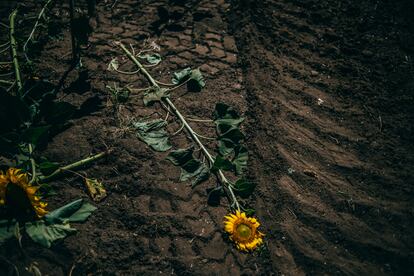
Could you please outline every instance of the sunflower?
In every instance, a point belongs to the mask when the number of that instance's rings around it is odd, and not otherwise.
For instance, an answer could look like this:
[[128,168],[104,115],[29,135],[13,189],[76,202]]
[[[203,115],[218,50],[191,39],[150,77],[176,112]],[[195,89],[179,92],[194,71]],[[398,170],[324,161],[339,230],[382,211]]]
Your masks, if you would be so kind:
[[237,248],[241,251],[250,251],[255,249],[263,243],[264,234],[256,229],[261,225],[255,218],[248,217],[244,212],[236,211],[236,213],[227,215],[224,222],[225,227],[225,231],[230,235],[230,239],[236,244]]
[[36,194],[39,188],[38,186],[32,186],[28,180],[27,174],[20,171],[20,169],[13,168],[9,168],[6,173],[0,172],[0,206],[5,205],[8,209],[11,212],[15,215],[26,217],[32,216],[30,217],[40,218],[48,212],[45,209],[47,203],[41,201],[41,198]]

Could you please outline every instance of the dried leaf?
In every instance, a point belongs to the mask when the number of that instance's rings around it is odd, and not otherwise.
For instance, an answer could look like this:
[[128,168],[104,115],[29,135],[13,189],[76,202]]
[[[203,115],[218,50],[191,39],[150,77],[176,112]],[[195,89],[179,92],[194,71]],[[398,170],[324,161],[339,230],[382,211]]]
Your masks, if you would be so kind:
[[96,179],[85,178],[85,184],[87,188],[88,192],[91,197],[95,202],[99,202],[104,199],[107,195],[105,188],[103,186],[102,182],[101,182]]

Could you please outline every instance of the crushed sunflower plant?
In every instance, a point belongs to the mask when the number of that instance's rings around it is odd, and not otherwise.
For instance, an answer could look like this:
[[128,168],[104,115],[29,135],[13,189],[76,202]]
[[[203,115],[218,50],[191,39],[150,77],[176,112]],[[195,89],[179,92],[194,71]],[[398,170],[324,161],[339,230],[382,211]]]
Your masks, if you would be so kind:
[[[215,120],[191,120],[202,122],[211,121],[216,125],[217,141],[217,154],[211,154],[198,137],[207,138],[197,133],[187,121],[187,117],[183,115],[170,98],[172,94],[170,92],[186,84],[189,92],[200,92],[206,86],[205,81],[199,68],[193,69],[189,67],[174,73],[170,84],[155,80],[140,60],[145,58],[150,67],[155,66],[161,62],[161,56],[157,53],[151,55],[139,56],[142,51],[148,52],[159,51],[159,47],[153,47],[145,48],[137,54],[131,45],[132,52],[125,47],[122,42],[116,41],[115,45],[120,47],[125,54],[137,67],[137,72],[144,75],[150,84],[148,88],[139,89],[144,92],[143,100],[144,106],[150,106],[158,101],[167,112],[166,119],[133,121],[131,129],[135,130],[139,139],[156,151],[164,152],[169,151],[173,146],[169,141],[168,132],[164,129],[168,123],[167,119],[171,111],[183,125],[174,135],[179,134],[184,128],[192,141],[198,146],[203,157],[202,161],[193,155],[194,144],[187,148],[182,148],[170,151],[166,159],[175,165],[181,167],[180,181],[186,181],[191,180],[192,189],[208,179],[211,174],[216,175],[219,183],[216,187],[207,189],[207,203],[211,206],[219,206],[221,197],[226,195],[230,202],[230,209],[234,212],[224,217],[224,230],[229,234],[229,238],[236,246],[239,251],[251,252],[263,244],[264,234],[257,229],[261,225],[256,219],[239,210],[245,210],[238,201],[237,196],[246,198],[253,193],[256,184],[245,179],[243,175],[247,167],[248,157],[248,150],[243,144],[245,136],[240,129],[240,125],[244,120],[236,110],[224,103],[217,103],[213,116]],[[108,70],[117,72],[121,74],[128,74],[127,72],[119,70],[119,64],[116,57],[108,64]],[[107,87],[117,103],[116,96],[122,93],[123,89],[118,89],[114,83],[114,88]],[[232,172],[238,179],[234,182],[227,178],[224,172]]]

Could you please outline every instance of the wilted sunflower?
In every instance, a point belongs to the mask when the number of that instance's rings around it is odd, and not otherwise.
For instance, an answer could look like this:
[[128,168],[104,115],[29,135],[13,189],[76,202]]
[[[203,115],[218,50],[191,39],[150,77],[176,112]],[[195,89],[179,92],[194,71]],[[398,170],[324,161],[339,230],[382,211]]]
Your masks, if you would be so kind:
[[13,168],[9,168],[6,173],[0,172],[0,205],[5,205],[10,213],[17,218],[24,219],[28,219],[39,218],[43,216],[48,212],[45,209],[47,203],[42,202],[40,197],[36,193],[40,187],[29,184],[27,174],[20,171],[20,169]]
[[236,211],[236,213],[227,215],[224,222],[225,227],[225,231],[230,235],[230,239],[236,244],[237,248],[241,251],[250,251],[255,249],[263,243],[264,234],[256,229],[261,225],[255,218],[247,217],[244,212]]

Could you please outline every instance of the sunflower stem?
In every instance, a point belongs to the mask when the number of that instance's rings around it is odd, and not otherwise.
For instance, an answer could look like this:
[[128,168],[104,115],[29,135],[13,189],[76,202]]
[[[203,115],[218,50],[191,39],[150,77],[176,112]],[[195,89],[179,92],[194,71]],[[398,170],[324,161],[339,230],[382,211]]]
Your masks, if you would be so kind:
[[17,14],[18,10],[17,7],[10,15],[9,20],[10,18],[10,34],[9,32],[10,38],[10,42],[13,61],[13,63],[15,71],[15,76],[18,90],[17,94],[21,97],[22,89],[23,85],[22,84],[20,70],[17,53],[17,43],[15,37],[15,18]]
[[29,154],[30,154],[30,158],[32,173],[31,179],[29,183],[30,184],[34,183],[36,180],[36,164],[34,159],[32,155],[33,155],[33,146],[30,142],[30,144],[28,144]]
[[49,175],[48,176],[40,177],[38,181],[39,184],[47,182],[59,176],[67,171],[70,171],[78,168],[97,160],[111,153],[111,150],[108,150],[81,160],[65,166],[59,168]]
[[33,39],[33,36],[37,28],[42,17],[46,10],[48,5],[52,2],[52,0],[48,0],[45,4],[42,9],[38,15],[37,19],[28,38],[24,44],[23,47],[23,51],[25,55],[27,61],[30,61],[27,55],[27,45],[29,42],[29,41]]
[[[213,157],[200,140],[197,133],[194,131],[185,118],[169,98],[164,98],[160,101],[166,104],[173,112],[179,119],[182,123],[192,139],[196,142],[201,149],[203,153],[207,158],[211,167],[215,161]],[[125,53],[131,61],[135,63],[153,87],[159,88],[158,82],[155,80],[145,68],[126,47],[120,42],[115,42]],[[229,191],[230,197],[237,209],[240,211],[240,205],[234,193],[232,186],[229,181],[221,170],[218,170],[216,174],[219,180],[227,189]],[[178,88],[177,86],[173,89]]]

